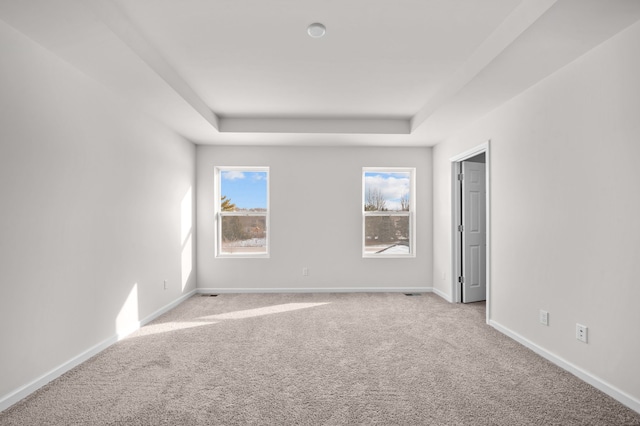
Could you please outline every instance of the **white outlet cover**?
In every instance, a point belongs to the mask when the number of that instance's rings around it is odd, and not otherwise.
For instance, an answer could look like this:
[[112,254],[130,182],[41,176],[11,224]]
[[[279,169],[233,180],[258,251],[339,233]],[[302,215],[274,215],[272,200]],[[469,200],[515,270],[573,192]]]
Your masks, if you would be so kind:
[[544,325],[547,326],[549,325],[549,314],[547,311],[541,310],[540,309],[539,316],[539,322]]
[[588,327],[580,324],[576,324],[576,339],[585,343],[588,343]]

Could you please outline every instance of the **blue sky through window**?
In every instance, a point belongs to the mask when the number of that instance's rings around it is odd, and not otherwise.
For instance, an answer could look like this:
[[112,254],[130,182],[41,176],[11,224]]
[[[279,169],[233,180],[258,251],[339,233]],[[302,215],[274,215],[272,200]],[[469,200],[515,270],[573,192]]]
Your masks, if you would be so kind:
[[267,208],[267,171],[259,171],[255,172],[247,171],[231,170],[231,171],[221,171],[221,195],[227,197],[239,209],[254,209],[258,208],[263,209]]

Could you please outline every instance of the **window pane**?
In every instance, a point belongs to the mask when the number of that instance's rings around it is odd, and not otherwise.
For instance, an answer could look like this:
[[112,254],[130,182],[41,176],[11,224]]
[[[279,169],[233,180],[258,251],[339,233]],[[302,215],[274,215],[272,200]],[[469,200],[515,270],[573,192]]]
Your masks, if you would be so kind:
[[410,233],[409,216],[365,216],[365,254],[410,254]]
[[219,218],[218,255],[224,255],[243,254],[248,255],[268,255],[268,199],[268,168],[249,168],[245,169],[238,167],[234,168],[219,168],[219,183]]
[[221,172],[221,211],[266,211],[267,207],[267,171],[250,171],[229,170]]
[[222,216],[221,229],[221,254],[243,253],[262,254],[267,253],[266,235],[267,237],[266,220],[266,216]]
[[364,195],[364,211],[410,211],[410,192],[411,176],[410,172],[365,172]]

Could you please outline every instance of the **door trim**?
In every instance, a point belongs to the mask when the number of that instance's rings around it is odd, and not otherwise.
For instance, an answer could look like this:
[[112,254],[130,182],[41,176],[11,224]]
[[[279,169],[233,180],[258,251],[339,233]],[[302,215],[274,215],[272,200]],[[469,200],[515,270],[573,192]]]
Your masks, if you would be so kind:
[[462,268],[461,249],[457,226],[461,220],[461,215],[460,211],[461,205],[460,199],[461,193],[459,185],[457,183],[457,177],[461,170],[461,162],[484,152],[485,154],[486,201],[485,199],[486,218],[486,322],[489,323],[491,316],[491,208],[490,204],[491,182],[490,178],[491,162],[490,150],[491,140],[488,141],[454,156],[450,158],[451,166],[451,266],[451,301],[454,303],[461,303],[461,293],[458,278]]

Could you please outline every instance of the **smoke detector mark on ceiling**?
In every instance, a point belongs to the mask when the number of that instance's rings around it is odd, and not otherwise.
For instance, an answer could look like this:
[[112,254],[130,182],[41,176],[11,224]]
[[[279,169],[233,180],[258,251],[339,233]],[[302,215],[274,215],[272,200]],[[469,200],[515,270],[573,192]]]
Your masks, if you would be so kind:
[[307,33],[313,38],[320,38],[324,36],[326,32],[326,28],[323,24],[319,23],[313,23],[307,27]]

